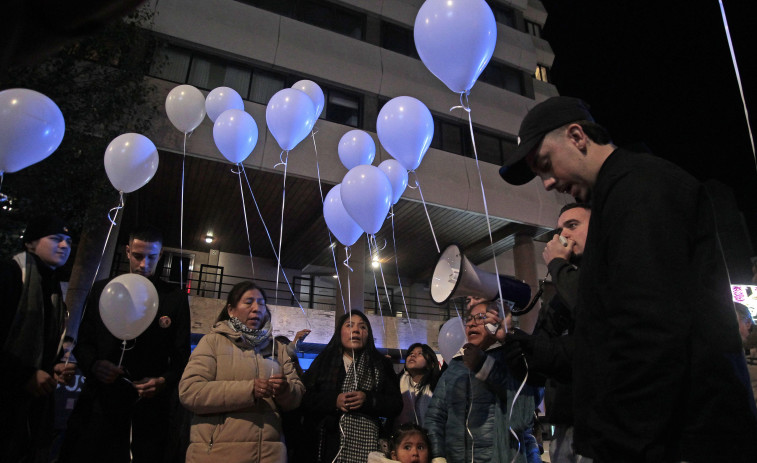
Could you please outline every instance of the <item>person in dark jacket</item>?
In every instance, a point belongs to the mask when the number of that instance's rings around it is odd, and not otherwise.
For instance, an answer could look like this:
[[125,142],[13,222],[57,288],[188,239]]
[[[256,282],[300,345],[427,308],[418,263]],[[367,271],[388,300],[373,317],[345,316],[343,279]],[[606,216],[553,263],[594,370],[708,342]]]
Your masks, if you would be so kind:
[[[549,444],[550,461],[557,463],[574,463],[577,457],[573,449],[573,408],[572,375],[574,314],[578,296],[579,264],[584,251],[591,213],[590,205],[582,203],[570,203],[562,208],[558,220],[559,236],[555,235],[544,248],[543,258],[548,267],[556,292],[540,313],[533,335],[529,335],[519,330],[513,331],[507,338],[507,347],[511,348],[510,357],[521,354],[525,356],[530,377],[539,385],[545,381],[545,399],[546,421],[554,426],[553,438]],[[525,370],[525,364],[520,366]]]
[[0,420],[0,452],[6,461],[21,462],[47,461],[53,436],[54,390],[59,382],[65,382],[73,378],[75,367],[73,363],[61,362],[61,352],[67,315],[56,270],[66,263],[72,247],[69,229],[59,217],[45,216],[31,220],[23,236],[25,251],[15,255],[13,259],[0,263],[0,346],[5,367],[0,387],[0,406],[3,416]]
[[585,103],[573,97],[553,97],[535,106],[524,119],[519,131],[521,143],[500,171],[506,181],[519,185],[539,175],[546,189],[567,193],[583,201],[591,200],[592,214],[579,280],[579,297],[575,317],[573,374],[575,425],[574,444],[578,453],[597,462],[672,462],[753,461],[757,451],[757,411],[749,386],[745,360],[733,311],[728,275],[720,248],[712,203],[704,186],[677,166],[650,154],[634,152],[614,146],[606,130],[594,122]]
[[68,429],[61,453],[61,461],[162,462],[169,441],[176,441],[170,434],[183,426],[169,426],[173,399],[177,400],[177,386],[190,355],[190,317],[187,294],[180,288],[162,280],[154,274],[162,252],[162,235],[159,230],[149,226],[131,233],[126,250],[131,272],[147,277],[156,288],[159,298],[158,311],[149,327],[122,350],[122,342],[110,333],[101,319],[99,308],[100,297],[109,280],[96,282],[87,301],[74,352],[80,367],[87,379],[68,423]]
[[390,360],[379,353],[375,346],[371,325],[366,315],[359,311],[350,311],[339,318],[336,331],[325,348],[316,358],[303,376],[306,391],[301,404],[307,433],[303,438],[301,461],[316,462],[351,462],[366,461],[369,452],[379,450],[379,436],[382,425],[381,418],[391,419],[399,413],[403,405],[396,376]]

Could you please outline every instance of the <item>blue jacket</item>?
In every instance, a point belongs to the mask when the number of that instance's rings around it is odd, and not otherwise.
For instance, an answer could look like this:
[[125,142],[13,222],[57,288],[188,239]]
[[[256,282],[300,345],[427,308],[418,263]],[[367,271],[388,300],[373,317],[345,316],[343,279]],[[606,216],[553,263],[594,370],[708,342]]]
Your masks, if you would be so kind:
[[[487,358],[479,371],[475,374],[464,365],[461,357],[453,358],[437,384],[424,423],[429,433],[433,458],[444,457],[448,463],[466,463],[472,461],[509,463],[517,453],[516,462],[526,462],[527,448],[537,445],[531,432],[535,402],[536,389],[526,385],[515,402],[511,418],[510,407],[520,385],[510,374],[505,363],[503,349],[498,343],[486,352]],[[510,431],[510,427],[519,436],[517,441]]]

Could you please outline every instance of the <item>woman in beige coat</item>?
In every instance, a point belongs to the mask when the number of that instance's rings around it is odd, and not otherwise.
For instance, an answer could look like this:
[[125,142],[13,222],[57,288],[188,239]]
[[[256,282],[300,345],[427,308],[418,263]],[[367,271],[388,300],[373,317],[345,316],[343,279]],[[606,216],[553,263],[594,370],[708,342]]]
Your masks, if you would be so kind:
[[179,385],[179,394],[182,404],[194,413],[186,462],[220,462],[227,463],[250,462],[287,462],[287,456],[283,436],[280,412],[297,408],[305,391],[284,345],[274,341],[271,334],[271,316],[266,306],[264,292],[251,281],[236,284],[229,294],[227,303],[210,333],[202,338],[192,354]]

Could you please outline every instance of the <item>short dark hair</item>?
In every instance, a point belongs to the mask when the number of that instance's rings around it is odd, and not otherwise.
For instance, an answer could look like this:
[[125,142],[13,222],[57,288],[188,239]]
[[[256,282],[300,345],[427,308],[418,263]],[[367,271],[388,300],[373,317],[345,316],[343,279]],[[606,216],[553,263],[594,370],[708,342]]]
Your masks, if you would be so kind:
[[157,242],[163,245],[163,235],[161,230],[154,226],[150,225],[144,225],[134,229],[130,234],[128,244],[130,244],[136,239],[147,242]]
[[585,134],[595,143],[599,145],[606,145],[612,143],[612,139],[607,129],[593,121],[586,120],[583,120],[575,122],[581,126]]
[[[229,293],[227,299],[227,303],[221,310],[216,320],[216,322],[222,321],[231,319],[228,313],[228,307],[235,307],[239,302],[247,291],[257,289],[266,301],[267,299],[264,290],[258,286],[255,282],[247,280],[236,284]],[[266,307],[266,312],[270,313],[267,309]]]
[[563,206],[559,212],[558,216],[562,215],[564,213],[569,210],[576,208],[582,208],[590,212],[591,212],[591,206],[587,203],[581,203],[573,202],[575,203],[570,203]]

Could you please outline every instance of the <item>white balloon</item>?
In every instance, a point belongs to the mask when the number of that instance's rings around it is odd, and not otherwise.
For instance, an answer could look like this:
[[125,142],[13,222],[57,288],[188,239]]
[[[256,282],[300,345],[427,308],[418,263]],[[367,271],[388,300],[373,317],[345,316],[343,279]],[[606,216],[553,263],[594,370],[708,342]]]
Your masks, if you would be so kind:
[[440,352],[445,361],[448,365],[454,356],[459,352],[462,347],[466,342],[466,336],[464,327],[460,317],[453,317],[446,321],[439,332],[438,344]]
[[311,99],[315,107],[315,118],[318,119],[322,112],[325,100],[323,91],[315,82],[308,80],[300,80],[294,84],[291,88],[297,89],[307,94]]
[[154,319],[158,309],[159,301],[157,291],[154,286],[146,277],[136,274],[124,274],[113,279],[105,286],[99,301],[99,309],[102,320],[108,330],[117,338],[123,340],[130,340],[134,339],[147,329]]
[[352,246],[359,238],[363,232],[361,228],[347,212],[343,205],[341,197],[341,184],[338,184],[328,192],[324,201],[323,210],[325,221],[329,229],[334,235],[339,242],[346,246]]
[[179,85],[170,91],[166,99],[165,107],[167,115],[172,124],[179,130],[184,133],[191,132],[197,128],[205,117],[205,98],[201,92],[196,88],[190,85]]
[[366,233],[374,234],[379,231],[388,213],[392,203],[392,186],[385,174],[377,167],[369,165],[359,165],[350,170],[345,176],[342,182],[340,194],[345,210]]
[[106,173],[113,186],[120,192],[129,193],[139,189],[151,180],[157,170],[159,162],[158,152],[153,142],[143,135],[135,133],[126,133],[115,138],[107,147],[104,157],[104,162]]
[[292,149],[310,133],[315,123],[315,107],[310,97],[305,93],[297,89],[289,88],[281,90],[274,95],[269,102],[266,109],[266,122],[270,131],[282,150],[288,151]]
[[65,130],[65,125],[62,113],[56,104],[48,97],[38,92],[29,89],[15,88],[0,91],[0,173],[12,173],[27,167],[44,159],[54,152],[60,144],[63,138]]
[[493,13],[484,0],[449,1],[445,0],[427,0],[420,8],[416,17],[414,27],[414,38],[417,51],[422,61],[430,71],[455,93],[462,93],[470,90],[490,60],[496,44],[497,36],[497,27]]
[[369,134],[361,130],[350,130],[341,137],[338,146],[338,154],[342,163],[348,170],[359,165],[370,164],[374,161],[376,149],[375,143]]
[[236,109],[230,109],[223,112],[216,120],[213,129],[213,137],[216,145],[221,153],[232,163],[237,164],[244,161],[252,152],[256,145],[258,138],[258,130],[257,125],[252,116],[242,110]]
[[205,107],[207,114],[211,121],[216,122],[217,118],[226,110],[233,109],[244,110],[244,103],[241,97],[236,90],[228,87],[218,87],[209,92],[205,100]]
[[408,172],[396,159],[388,159],[379,164],[378,168],[382,170],[389,180],[392,186],[392,190],[393,194],[392,199],[392,204],[396,204],[399,200],[406,188],[408,183]]
[[388,101],[380,110],[377,122],[377,133],[381,144],[392,157],[399,161],[406,170],[413,171],[419,166],[432,141],[434,130],[433,119],[429,110],[421,101],[409,96],[400,96]]

